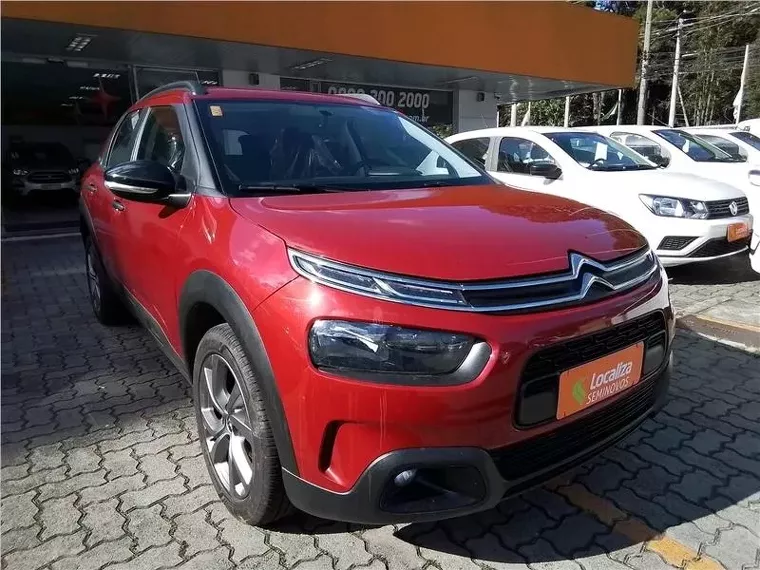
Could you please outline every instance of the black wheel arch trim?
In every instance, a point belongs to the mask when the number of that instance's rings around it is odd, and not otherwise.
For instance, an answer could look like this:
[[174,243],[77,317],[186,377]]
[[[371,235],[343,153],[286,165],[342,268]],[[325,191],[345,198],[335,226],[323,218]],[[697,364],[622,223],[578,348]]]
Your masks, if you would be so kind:
[[80,233],[83,240],[85,239],[84,226],[86,226],[90,238],[95,242],[96,238],[96,235],[94,231],[94,226],[91,215],[85,204],[83,199],[80,196],[78,203],[80,218]]
[[183,351],[183,355],[192,376],[192,356],[188,354],[186,334],[188,319],[194,306],[199,303],[204,303],[214,307],[231,327],[242,344],[251,365],[257,375],[257,380],[263,395],[266,408],[282,467],[289,472],[298,475],[298,469],[292,442],[282,402],[268,355],[262,339],[250,312],[237,293],[223,278],[207,270],[198,270],[190,275],[183,287],[179,301],[179,320]]

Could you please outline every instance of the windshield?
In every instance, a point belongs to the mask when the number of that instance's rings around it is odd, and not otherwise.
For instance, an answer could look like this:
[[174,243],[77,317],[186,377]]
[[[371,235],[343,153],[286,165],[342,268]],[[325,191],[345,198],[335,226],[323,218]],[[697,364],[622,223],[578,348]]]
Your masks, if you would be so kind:
[[698,137],[717,147],[732,156],[732,157],[742,159],[746,157],[746,153],[740,146],[723,135],[708,134],[700,133]]
[[41,143],[37,144],[29,144],[15,145],[9,149],[9,157],[14,161],[29,165],[35,164],[44,165],[61,165],[73,162],[73,157],[66,147],[58,143]]
[[686,154],[692,159],[698,162],[743,162],[741,158],[735,158],[715,146],[688,133],[674,129],[660,129],[653,132]]
[[649,170],[657,167],[641,156],[619,143],[596,133],[574,132],[554,132],[545,135],[561,148],[582,166],[591,170],[604,171]]
[[490,177],[453,148],[399,113],[384,107],[285,101],[196,100],[198,112],[222,183],[230,194],[249,194],[253,191],[262,192],[295,191],[304,192],[418,188],[424,186],[450,186],[493,183]]
[[739,140],[751,146],[755,149],[760,150],[760,138],[753,134],[747,131],[736,131],[729,134]]

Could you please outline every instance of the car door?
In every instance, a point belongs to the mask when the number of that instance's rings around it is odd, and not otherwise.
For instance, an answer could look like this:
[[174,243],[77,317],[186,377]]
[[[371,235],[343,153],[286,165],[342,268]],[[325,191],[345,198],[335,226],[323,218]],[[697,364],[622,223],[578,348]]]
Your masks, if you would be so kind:
[[[113,203],[119,227],[120,269],[127,292],[159,325],[166,335],[167,329],[166,316],[176,312],[175,280],[177,263],[176,246],[181,227],[192,206],[192,201],[184,208],[171,207],[164,204],[141,202],[118,197]],[[185,155],[185,142],[188,138],[184,121],[180,121],[179,113],[185,113],[181,106],[163,105],[145,108],[146,115],[132,156],[133,160],[146,160],[158,162],[169,167],[181,182]]]
[[140,117],[140,110],[135,110],[125,115],[117,125],[105,145],[100,158],[87,170],[81,182],[81,197],[89,214],[95,240],[101,259],[110,275],[121,282],[121,276],[119,272],[118,249],[115,245],[117,216],[111,205],[116,196],[105,186],[104,173],[108,168],[129,161],[132,153]]
[[535,166],[552,164],[559,167],[557,160],[539,144],[526,138],[510,136],[496,139],[491,151],[494,155],[495,161],[490,161],[489,167],[494,164],[496,171],[489,169],[492,175],[509,185],[516,188],[552,194],[561,194],[564,183],[563,178],[551,179],[537,172]]

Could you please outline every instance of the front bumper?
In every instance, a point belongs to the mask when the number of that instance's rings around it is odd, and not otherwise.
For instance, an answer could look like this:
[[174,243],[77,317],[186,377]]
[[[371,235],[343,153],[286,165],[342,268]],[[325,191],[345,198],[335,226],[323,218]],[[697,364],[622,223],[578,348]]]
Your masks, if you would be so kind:
[[[474,447],[422,448],[392,451],[376,459],[361,475],[353,488],[344,493],[333,492],[310,483],[287,471],[283,471],[284,484],[291,502],[299,509],[321,518],[367,524],[411,523],[458,517],[492,508],[502,501],[543,483],[599,454],[631,433],[646,419],[656,413],[664,404],[671,375],[672,355],[664,367],[610,406],[603,407],[594,413],[547,434],[507,448],[490,450]],[[401,488],[394,481],[399,474],[409,470],[416,470],[415,479]]]
[[78,186],[75,180],[64,181],[60,182],[53,182],[41,183],[31,182],[25,179],[17,179],[19,178],[13,180],[12,185],[13,190],[18,193],[25,196],[33,192],[46,192],[69,191],[76,191]]
[[[691,263],[709,261],[742,253],[747,251],[747,243],[727,243],[727,234],[729,225],[739,223],[746,223],[751,232],[753,227],[753,217],[751,213],[731,218],[700,220],[688,220],[672,218],[667,218],[667,223],[659,224],[645,235],[664,266],[669,267]],[[681,238],[694,238],[686,246],[679,249],[661,249],[664,240],[672,235]]]
[[[489,450],[503,449],[551,433],[593,414],[593,408],[559,420],[545,421],[556,412],[549,393],[555,388],[558,374],[526,391],[528,384],[544,378],[546,371],[532,365],[549,349],[556,371],[570,369],[579,362],[566,360],[600,350],[599,356],[613,352],[610,342],[623,342],[620,349],[639,341],[638,334],[655,334],[638,325],[648,322],[661,331],[662,326],[648,318],[657,314],[664,317],[669,340],[675,332],[664,271],[660,275],[632,291],[584,305],[539,312],[496,315],[429,309],[373,299],[325,287],[300,278],[292,280],[255,309],[253,316],[270,364],[282,408],[269,419],[288,437],[277,443],[280,453],[293,458],[287,467],[292,474],[314,486],[341,495],[354,489],[364,471],[382,456],[404,449],[477,448]],[[465,384],[446,386],[383,384],[339,376],[315,368],[309,356],[308,332],[316,319],[352,320],[391,323],[397,326],[456,332],[470,335],[487,342],[491,350],[489,361],[477,378]],[[557,351],[557,347],[583,338],[583,348]],[[635,336],[616,333],[607,338],[619,326]],[[606,337],[588,347],[588,338]],[[601,406],[614,405],[615,396]]]

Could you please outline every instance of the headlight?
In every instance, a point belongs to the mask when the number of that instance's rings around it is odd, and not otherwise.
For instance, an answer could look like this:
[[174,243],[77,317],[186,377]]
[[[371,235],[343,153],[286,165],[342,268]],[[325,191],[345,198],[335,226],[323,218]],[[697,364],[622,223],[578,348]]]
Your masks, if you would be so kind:
[[79,169],[77,168],[71,168],[67,171],[69,175],[75,175],[79,174]]
[[760,170],[750,170],[748,175],[750,183],[757,186],[760,186]]
[[446,307],[467,306],[460,292],[449,288],[438,288],[430,283],[378,273],[322,259],[292,249],[288,251],[292,267],[299,274],[318,283],[343,290],[387,300],[437,307]]
[[24,169],[13,169],[12,173],[13,173],[14,176],[25,176],[29,173],[28,170]]
[[449,385],[465,383],[474,379],[484,368],[490,355],[490,347],[486,343],[464,334],[413,329],[392,325],[334,320],[318,320],[313,325],[309,334],[309,350],[312,361],[318,369],[355,379],[406,385]]
[[686,218],[693,219],[704,219],[708,217],[708,212],[705,203],[701,201],[646,195],[641,194],[639,197],[649,210],[658,216]]

